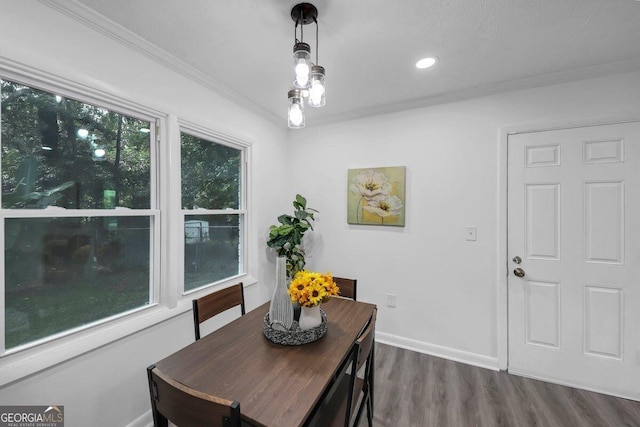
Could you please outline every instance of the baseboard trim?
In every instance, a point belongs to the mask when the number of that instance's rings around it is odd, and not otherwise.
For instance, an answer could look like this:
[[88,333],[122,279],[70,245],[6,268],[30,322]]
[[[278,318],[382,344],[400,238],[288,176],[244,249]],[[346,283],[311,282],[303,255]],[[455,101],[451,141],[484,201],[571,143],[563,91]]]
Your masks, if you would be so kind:
[[149,410],[143,414],[139,417],[127,425],[126,427],[153,427],[153,419],[151,410]]
[[500,370],[499,367],[499,362],[497,357],[491,357],[452,348],[437,345],[385,333],[376,331],[376,342],[378,342],[410,350],[467,364],[496,371]]
[[609,395],[635,401],[640,401],[640,393],[631,391],[597,388],[587,384],[549,377],[539,375],[535,373],[524,370],[508,368],[509,374],[560,385],[580,389],[597,393]]

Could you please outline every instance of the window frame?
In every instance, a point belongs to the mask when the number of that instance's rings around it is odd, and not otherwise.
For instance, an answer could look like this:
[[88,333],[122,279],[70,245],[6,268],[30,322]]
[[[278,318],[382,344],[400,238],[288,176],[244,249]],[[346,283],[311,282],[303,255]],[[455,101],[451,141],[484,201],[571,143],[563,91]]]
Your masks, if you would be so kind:
[[[11,355],[72,334],[86,330],[145,309],[157,303],[157,289],[159,285],[160,223],[158,172],[158,162],[159,124],[163,117],[162,113],[147,108],[80,85],[64,84],[54,77],[52,82],[45,81],[39,76],[12,72],[0,67],[0,79],[6,80],[67,98],[150,123],[149,143],[150,167],[149,185],[150,189],[149,209],[72,209],[68,210],[59,208],[31,209],[0,208],[0,239],[4,253],[5,231],[5,219],[14,218],[111,217],[145,216],[150,218],[149,287],[149,304],[126,311],[29,342],[10,349],[6,349],[5,322],[5,297],[0,303],[2,314],[0,321],[0,357]],[[0,279],[0,293],[5,294],[5,280],[3,275]],[[0,271],[6,271],[4,254],[0,259]]]
[[[153,224],[156,239],[150,251],[152,255],[153,292],[150,304],[114,317],[110,317],[75,330],[69,330],[20,349],[0,354],[0,387],[6,385],[94,350],[189,312],[192,308],[191,300],[212,291],[242,281],[245,287],[257,285],[257,279],[251,274],[255,252],[253,234],[253,219],[251,213],[251,155],[252,139],[233,137],[229,132],[216,131],[217,125],[201,126],[183,119],[179,121],[176,115],[151,108],[87,85],[4,58],[0,57],[0,76],[5,79],[128,115],[155,123],[151,128],[155,134],[151,139],[151,150],[155,150],[151,163],[152,192],[150,209],[140,215],[146,215],[152,210],[157,219]],[[242,260],[242,275],[199,288],[184,294],[182,263],[172,263],[182,251],[184,240],[184,217],[181,213],[180,125],[221,141],[243,148],[243,199],[245,214]],[[35,210],[34,215],[51,216],[77,216],[78,212],[51,210]],[[0,338],[4,350],[5,338],[5,305],[3,297],[0,301]],[[0,214],[0,241],[4,242],[4,221],[12,209],[5,209]],[[81,217],[89,214],[113,216],[118,210],[111,210],[83,211]],[[132,215],[137,210],[123,210],[123,215]],[[4,272],[4,255],[0,260],[0,267]],[[2,282],[0,292],[4,292],[4,276]]]
[[[178,135],[177,141],[178,149],[177,163],[181,165],[181,135],[184,133],[214,143],[236,149],[240,151],[240,186],[239,205],[237,209],[182,209],[182,171],[181,166],[177,176],[180,190],[177,205],[180,220],[181,232],[184,233],[184,226],[187,216],[194,215],[238,215],[240,219],[239,242],[239,259],[238,274],[191,289],[185,289],[185,279],[184,262],[180,263],[177,269],[180,279],[179,300],[191,299],[197,297],[205,292],[210,292],[212,288],[221,288],[232,282],[237,282],[248,275],[249,246],[248,241],[250,220],[248,207],[249,201],[248,193],[249,189],[248,179],[249,161],[252,143],[225,133],[202,126],[181,118],[177,119]],[[185,252],[184,234],[182,236],[179,248],[178,259],[184,260]]]

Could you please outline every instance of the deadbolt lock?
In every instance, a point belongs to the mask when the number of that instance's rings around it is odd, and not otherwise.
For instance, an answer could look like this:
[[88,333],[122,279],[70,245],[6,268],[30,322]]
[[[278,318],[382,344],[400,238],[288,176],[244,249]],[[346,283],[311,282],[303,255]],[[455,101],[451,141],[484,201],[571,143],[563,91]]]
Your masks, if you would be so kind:
[[515,256],[512,260],[515,264],[521,264],[522,260],[523,259],[519,256]]

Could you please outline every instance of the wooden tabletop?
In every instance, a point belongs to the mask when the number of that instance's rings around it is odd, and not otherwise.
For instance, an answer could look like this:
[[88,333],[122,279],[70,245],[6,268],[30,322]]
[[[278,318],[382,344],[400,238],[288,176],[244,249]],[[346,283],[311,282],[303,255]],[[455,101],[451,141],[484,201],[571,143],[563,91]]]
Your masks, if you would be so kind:
[[275,344],[266,339],[262,332],[263,319],[269,308],[269,302],[263,305],[157,363],[158,368],[175,380],[197,390],[223,398],[240,402],[242,419],[258,426],[303,426],[348,355],[356,338],[374,311],[375,305],[339,298],[333,298],[322,306],[328,318],[328,330],[325,336],[315,342],[299,346],[286,346]]

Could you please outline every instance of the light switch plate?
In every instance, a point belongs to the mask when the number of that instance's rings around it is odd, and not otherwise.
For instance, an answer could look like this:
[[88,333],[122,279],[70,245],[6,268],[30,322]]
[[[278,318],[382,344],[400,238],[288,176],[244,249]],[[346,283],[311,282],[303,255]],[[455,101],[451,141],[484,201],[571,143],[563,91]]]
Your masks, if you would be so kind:
[[467,241],[476,241],[477,239],[477,227],[475,226],[469,226],[465,227],[465,237]]
[[396,294],[387,294],[387,304],[385,304],[389,307],[396,307]]

